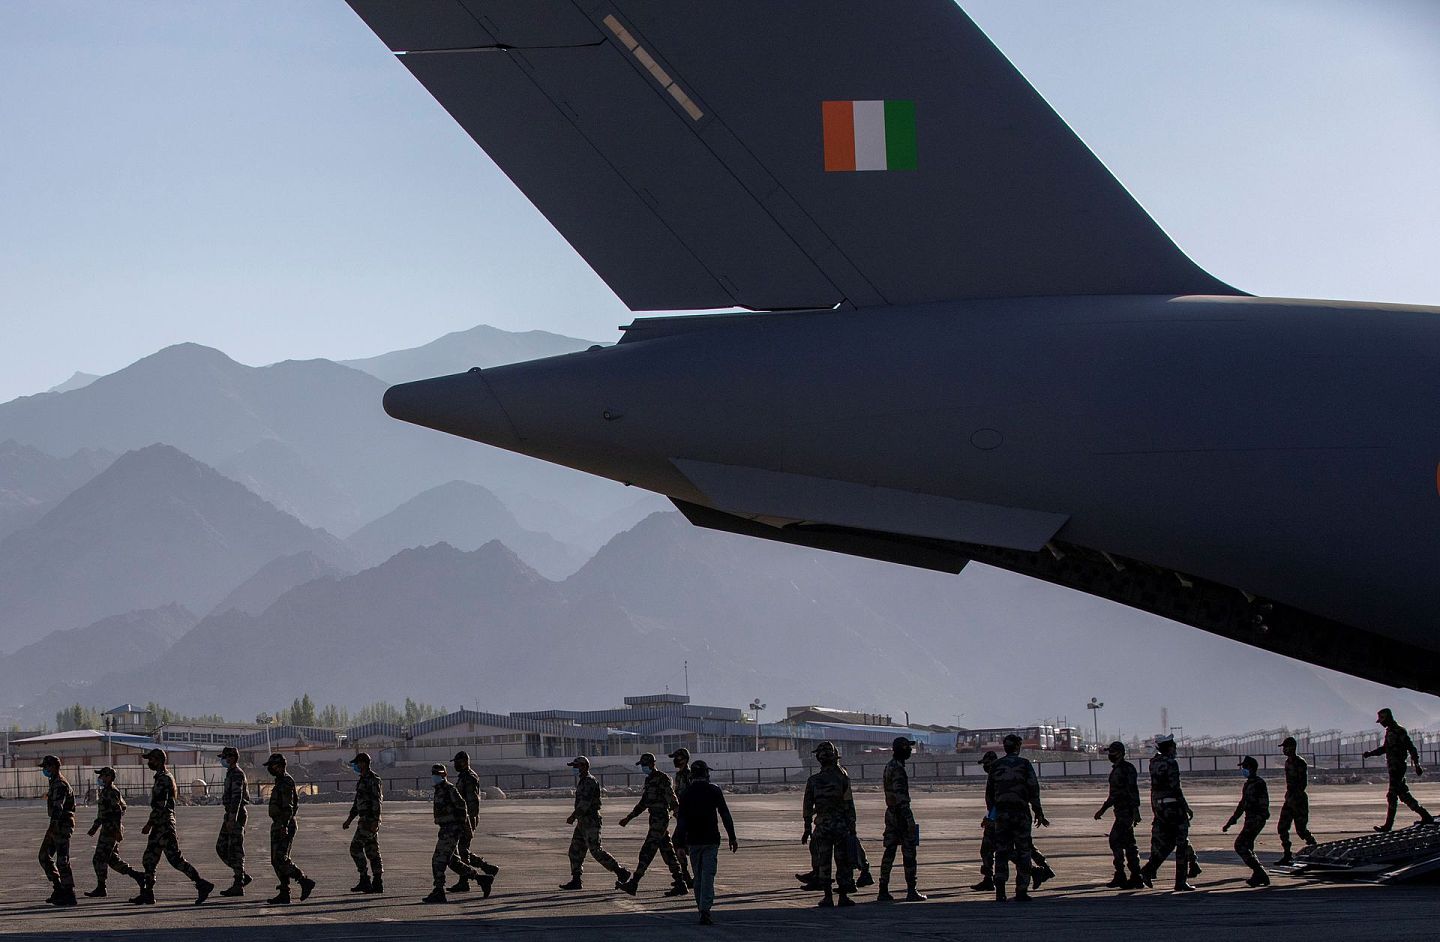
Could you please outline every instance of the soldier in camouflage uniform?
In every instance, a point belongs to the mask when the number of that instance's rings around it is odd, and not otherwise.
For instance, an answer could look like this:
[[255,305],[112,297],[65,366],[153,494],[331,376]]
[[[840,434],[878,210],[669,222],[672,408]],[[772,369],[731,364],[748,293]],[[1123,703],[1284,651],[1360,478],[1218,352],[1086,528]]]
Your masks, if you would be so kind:
[[636,763],[647,774],[640,799],[630,813],[619,820],[621,828],[644,813],[648,813],[649,827],[639,855],[637,866],[628,880],[618,887],[631,896],[636,894],[641,879],[658,851],[672,875],[672,887],[663,895],[676,896],[687,894],[688,889],[671,842],[669,827],[670,815],[678,805],[670,777],[656,768],[656,757],[651,753],[644,753]]
[[1297,752],[1297,743],[1294,737],[1287,737],[1281,744],[1285,757],[1285,778],[1286,788],[1277,826],[1277,831],[1282,847],[1282,856],[1276,863],[1280,866],[1287,866],[1293,863],[1290,834],[1292,822],[1296,833],[1308,846],[1314,846],[1316,842],[1308,827],[1309,814],[1308,793],[1308,764]]
[[1142,882],[1148,887],[1152,885],[1160,867],[1173,850],[1176,856],[1176,871],[1174,888],[1176,892],[1193,891],[1194,887],[1187,882],[1187,873],[1195,869],[1188,839],[1189,823],[1193,814],[1182,791],[1179,765],[1175,758],[1176,745],[1172,735],[1157,736],[1157,754],[1150,760],[1152,822],[1150,858],[1141,870]]
[[582,888],[582,873],[584,860],[587,853],[608,870],[616,875],[616,887],[620,888],[630,880],[630,872],[624,868],[603,848],[601,840],[602,819],[601,814],[602,794],[599,782],[589,773],[590,763],[587,757],[578,756],[566,765],[577,772],[573,811],[565,823],[575,825],[568,851],[571,870],[571,881],[558,887],[563,890],[578,890]]
[[196,905],[203,903],[214,889],[214,885],[200,876],[195,867],[184,858],[178,843],[175,814],[177,791],[175,780],[166,767],[168,757],[162,749],[156,748],[146,753],[144,757],[150,770],[155,773],[150,796],[150,815],[141,832],[149,837],[142,859],[144,874],[140,884],[140,893],[129,902],[139,905],[155,904],[154,891],[156,869],[162,855],[173,868],[189,878],[195,885],[197,893]]
[[[693,780],[690,768],[690,754],[688,749],[682,747],[667,755],[672,761],[676,770],[674,774],[674,792],[678,801],[679,797]],[[681,874],[687,888],[693,888],[694,881],[690,871],[689,855],[684,852],[677,855],[680,864]]]
[[916,741],[903,736],[895,738],[892,744],[893,756],[883,772],[883,789],[886,802],[884,844],[877,902],[888,902],[894,900],[889,892],[890,878],[897,849],[902,852],[903,866],[907,890],[905,902],[923,901],[928,898],[917,891],[917,850],[919,839],[919,830],[912,811],[905,763],[912,754]]
[[491,878],[472,867],[458,856],[457,852],[462,839],[470,828],[465,802],[456,788],[448,779],[448,772],[444,764],[434,764],[431,769],[432,782],[434,786],[433,819],[438,828],[437,842],[431,860],[433,887],[432,892],[422,900],[426,903],[446,903],[445,872],[447,868],[482,885]]
[[1116,741],[1108,745],[1107,754],[1112,766],[1108,781],[1109,792],[1106,800],[1093,817],[1100,821],[1107,810],[1113,810],[1114,819],[1108,839],[1113,861],[1114,875],[1106,886],[1110,888],[1129,889],[1142,886],[1135,829],[1140,820],[1140,804],[1137,769],[1125,757],[1126,750],[1123,743]]
[[300,900],[308,899],[315,886],[315,881],[309,879],[294,862],[290,855],[297,828],[298,793],[294,780],[286,771],[286,761],[283,755],[276,753],[269,756],[264,767],[274,778],[269,800],[271,862],[278,880],[277,895],[266,901],[272,905],[282,905],[291,903],[290,883],[292,879],[300,885]]
[[816,866],[817,882],[823,889],[824,896],[818,905],[826,908],[837,905],[831,887],[831,863],[833,857],[839,906],[854,906],[850,897],[854,892],[852,846],[856,828],[856,813],[848,774],[840,767],[838,750],[828,741],[819,744],[813,751],[822,768],[807,779],[802,808],[804,823],[802,844],[811,844],[812,859]]
[[69,861],[69,847],[75,824],[75,803],[72,790],[60,770],[59,757],[47,755],[39,763],[42,773],[48,780],[47,798],[48,826],[40,848],[38,857],[41,868],[52,886],[52,893],[46,902],[58,906],[73,906],[77,904],[72,873]]
[[355,796],[348,816],[342,827],[348,830],[357,817],[360,823],[348,849],[359,874],[359,881],[349,892],[376,894],[383,893],[383,868],[378,839],[382,813],[382,788],[380,779],[371,769],[371,757],[366,752],[359,752],[350,763],[351,769],[359,775]]
[[99,833],[92,861],[97,881],[96,888],[84,894],[91,898],[105,898],[108,871],[112,869],[139,882],[143,881],[144,874],[128,865],[118,854],[118,846],[123,840],[123,816],[126,809],[126,804],[120,792],[114,785],[116,774],[114,769],[107,766],[96,771],[100,786],[97,802],[97,811],[95,820],[88,832],[91,837]]
[[246,808],[248,801],[246,777],[244,771],[240,768],[238,752],[234,746],[225,746],[221,752],[221,758],[227,769],[222,790],[222,803],[224,814],[216,846],[216,854],[226,866],[230,867],[234,875],[232,885],[219,893],[224,897],[243,897],[244,889],[253,880],[245,870],[244,832],[248,814]]
[[1387,812],[1384,824],[1373,828],[1378,832],[1388,832],[1393,828],[1398,802],[1402,802],[1419,816],[1422,824],[1431,824],[1435,820],[1426,809],[1421,806],[1411,793],[1406,782],[1407,757],[1416,775],[1423,775],[1418,752],[1406,729],[1396,722],[1390,709],[1385,707],[1378,712],[1376,722],[1385,729],[1384,740],[1378,748],[1364,753],[1365,757],[1385,756],[1389,781],[1389,787],[1386,794]]
[[[462,837],[457,853],[461,860],[483,872],[490,879],[481,883],[482,893],[486,898],[490,895],[495,876],[499,871],[499,867],[490,864],[481,857],[470,852],[474,830],[478,825],[481,786],[479,776],[471,769],[468,753],[462,750],[453,757],[456,774],[455,785],[465,804],[470,828]],[[455,885],[448,888],[448,892],[469,892],[469,878],[461,874]]]
[[990,811],[995,855],[994,874],[996,901],[1005,902],[1009,862],[1014,861],[1017,871],[1015,901],[1028,901],[1031,882],[1032,850],[1031,834],[1033,809],[1033,823],[1043,827],[1050,826],[1041,806],[1038,779],[1031,763],[1019,755],[1022,739],[1017,734],[1009,734],[1002,740],[1006,755],[997,759],[991,765],[987,779],[986,798]]
[[[993,877],[995,852],[993,836],[993,822],[991,813],[994,809],[987,799],[987,812],[981,823],[982,833],[980,849],[982,879],[970,888],[974,891],[992,891],[996,888]],[[1031,886],[1036,889],[1046,880],[1054,877],[1055,873],[1048,865],[1047,859],[1031,839]],[[993,751],[987,751],[978,762],[987,775],[999,756]]]
[[1245,882],[1252,887],[1269,886],[1270,880],[1254,852],[1255,842],[1269,816],[1268,788],[1264,780],[1258,773],[1258,762],[1252,756],[1245,756],[1239,764],[1245,778],[1241,799],[1231,817],[1221,829],[1227,832],[1243,815],[1244,825],[1233,846],[1241,859],[1252,870],[1252,876]]

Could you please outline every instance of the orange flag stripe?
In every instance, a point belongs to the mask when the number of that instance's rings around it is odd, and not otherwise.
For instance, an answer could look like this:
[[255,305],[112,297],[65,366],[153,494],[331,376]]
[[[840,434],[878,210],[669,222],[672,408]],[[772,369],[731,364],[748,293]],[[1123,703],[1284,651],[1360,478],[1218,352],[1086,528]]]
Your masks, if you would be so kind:
[[824,170],[828,172],[835,171],[856,171],[854,115],[852,101],[822,101],[822,118],[824,145]]

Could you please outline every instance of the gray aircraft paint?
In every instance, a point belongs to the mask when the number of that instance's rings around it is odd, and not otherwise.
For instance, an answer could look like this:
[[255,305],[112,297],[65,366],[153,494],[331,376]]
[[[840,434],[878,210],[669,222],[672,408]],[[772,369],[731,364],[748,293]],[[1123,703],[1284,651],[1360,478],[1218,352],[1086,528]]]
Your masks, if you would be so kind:
[[[829,310],[637,320],[618,346],[395,387],[385,397],[392,416],[664,493],[699,525],[954,572],[978,559],[1368,678],[1439,693],[1440,480],[1433,437],[1440,420],[1440,311],[1431,308],[1249,298],[1202,272],[1179,251],[968,19],[947,0],[872,4],[459,1],[415,6],[352,0],[354,7],[632,308],[821,307]],[[826,174],[821,166],[820,101],[914,99],[919,169]]]

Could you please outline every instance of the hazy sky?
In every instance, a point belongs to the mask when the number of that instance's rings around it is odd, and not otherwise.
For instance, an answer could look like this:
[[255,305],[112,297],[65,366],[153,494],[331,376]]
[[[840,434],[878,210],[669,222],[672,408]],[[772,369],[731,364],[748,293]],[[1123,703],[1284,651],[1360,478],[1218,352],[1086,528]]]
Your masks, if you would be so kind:
[[[247,363],[316,356],[361,356],[415,344],[483,322],[511,329],[540,328],[607,341],[630,314],[340,0],[293,2],[0,0],[0,400],[48,388],[76,370],[106,373],[167,344],[190,339],[218,347]],[[981,0],[962,4],[1184,249],[1217,276],[1253,293],[1440,304],[1440,4],[1422,0],[1160,3],[1131,0]]]

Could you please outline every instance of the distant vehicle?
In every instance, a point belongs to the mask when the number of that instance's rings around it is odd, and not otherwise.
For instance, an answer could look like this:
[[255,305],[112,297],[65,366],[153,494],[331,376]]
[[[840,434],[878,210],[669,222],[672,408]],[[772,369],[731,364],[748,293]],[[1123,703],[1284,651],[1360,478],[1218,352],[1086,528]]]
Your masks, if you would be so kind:
[[747,309],[758,313],[636,319],[617,346],[397,386],[384,399],[391,416],[658,492],[700,526],[955,573],[974,560],[1100,596],[1250,644],[1374,680],[1440,694],[1440,309],[1400,305],[1252,298],[1188,260],[952,0],[838,4],[821,0],[613,0],[605,5],[553,0],[350,0],[353,7],[632,310]]
[[981,753],[991,749],[1001,754],[1004,738],[1013,733],[1022,737],[1022,749],[1029,751],[1086,752],[1092,751],[1075,728],[1041,724],[1027,727],[1008,727],[962,731],[957,734],[955,751],[962,754]]

